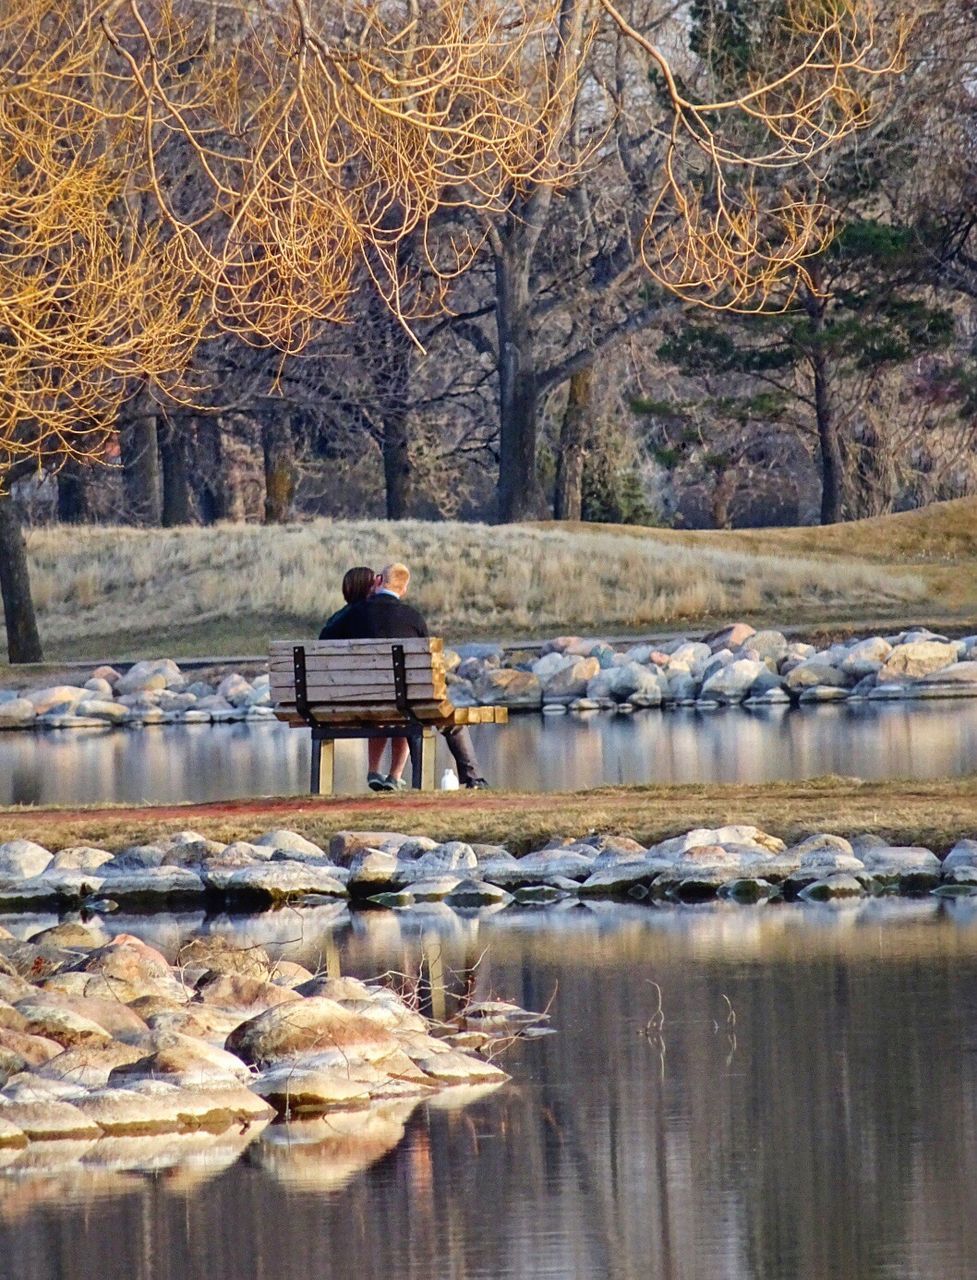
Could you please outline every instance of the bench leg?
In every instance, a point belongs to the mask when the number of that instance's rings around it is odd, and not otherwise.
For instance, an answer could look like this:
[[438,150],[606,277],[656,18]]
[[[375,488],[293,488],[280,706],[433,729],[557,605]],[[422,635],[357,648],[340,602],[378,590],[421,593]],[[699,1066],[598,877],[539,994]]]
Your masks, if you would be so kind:
[[312,745],[310,779],[310,795],[332,795],[334,787],[334,767],[335,745],[333,739],[321,739],[313,738]]
[[421,790],[430,791],[435,790],[436,758],[436,743],[434,730],[426,727],[423,732],[423,744]]
[[423,769],[424,739],[423,734],[414,732],[408,735],[408,740],[411,768],[411,785],[413,789],[422,789],[423,777]]

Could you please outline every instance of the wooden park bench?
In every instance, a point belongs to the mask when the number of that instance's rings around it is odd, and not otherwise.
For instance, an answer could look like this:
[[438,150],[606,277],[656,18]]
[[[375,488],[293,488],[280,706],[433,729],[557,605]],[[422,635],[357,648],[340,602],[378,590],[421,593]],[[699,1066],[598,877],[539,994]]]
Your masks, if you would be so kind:
[[334,782],[335,740],[398,736],[408,738],[413,788],[431,790],[434,785],[434,731],[452,726],[508,722],[508,708],[491,706],[455,707],[448,697],[442,639],[432,637],[376,640],[274,641],[270,653],[270,686],[276,717],[293,726],[312,730],[312,750],[310,786],[311,794],[332,794]]

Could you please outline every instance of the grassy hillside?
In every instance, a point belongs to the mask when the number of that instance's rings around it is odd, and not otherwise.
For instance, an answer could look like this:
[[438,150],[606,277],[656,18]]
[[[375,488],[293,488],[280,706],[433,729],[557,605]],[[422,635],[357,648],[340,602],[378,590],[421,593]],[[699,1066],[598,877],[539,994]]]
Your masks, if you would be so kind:
[[969,620],[977,610],[977,500],[959,500],[914,512],[827,528],[688,532],[616,526],[546,524],[498,527],[454,523],[318,521],[277,527],[238,525],[170,530],[56,527],[32,531],[28,548],[45,653],[52,659],[171,655],[261,653],[271,635],[308,634],[340,601],[338,583],[347,566],[404,559],[415,572],[411,598],[428,616],[434,629],[454,638],[513,637],[571,631],[614,633],[706,625],[733,618],[784,624],[909,618]]

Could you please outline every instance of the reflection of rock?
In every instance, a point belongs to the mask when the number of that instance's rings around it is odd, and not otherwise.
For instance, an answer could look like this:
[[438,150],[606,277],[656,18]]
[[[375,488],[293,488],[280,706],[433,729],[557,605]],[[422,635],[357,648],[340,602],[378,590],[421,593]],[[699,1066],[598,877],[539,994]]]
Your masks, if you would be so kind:
[[300,1121],[268,1127],[248,1152],[248,1160],[281,1183],[296,1189],[319,1192],[331,1192],[345,1185],[355,1176],[394,1149],[404,1136],[406,1122],[417,1105],[416,1099],[381,1104],[361,1112],[336,1113],[311,1121]]

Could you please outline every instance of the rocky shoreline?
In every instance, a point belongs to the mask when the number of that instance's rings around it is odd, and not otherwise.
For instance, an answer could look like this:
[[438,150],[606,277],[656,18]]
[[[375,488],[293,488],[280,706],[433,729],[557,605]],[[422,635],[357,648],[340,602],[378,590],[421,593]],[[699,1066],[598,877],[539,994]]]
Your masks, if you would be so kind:
[[[745,623],[736,623],[698,639],[682,638],[666,643],[616,647],[605,640],[565,636],[545,642],[539,651],[513,651],[496,644],[472,644],[445,651],[450,697],[456,706],[499,705],[514,711],[585,714],[602,709],[627,714],[650,708],[691,707],[709,711],[737,704],[749,708],[821,703],[977,696],[977,635],[953,639],[919,628],[852,639],[820,650],[774,630],[756,631]],[[275,720],[267,672],[250,679],[233,670],[214,682],[190,679],[171,658],[140,661],[123,673],[110,666],[97,667],[83,684],[0,690],[0,729],[106,729],[177,723],[190,724]]]
[[247,1145],[262,1137],[274,1164],[278,1122],[284,1122],[288,1141],[302,1142],[301,1127],[315,1117],[329,1116],[329,1129],[317,1128],[313,1143],[368,1128],[356,1113],[380,1113],[388,1131],[391,1107],[399,1119],[390,1146],[403,1134],[403,1122],[420,1100],[438,1098],[440,1106],[460,1106],[509,1079],[490,1058],[547,1018],[500,1001],[459,1001],[458,1012],[445,1022],[421,1016],[413,989],[313,973],[293,961],[273,961],[262,947],[236,947],[219,935],[191,938],[172,959],[129,933],[109,938],[97,920],[65,922],[22,941],[0,932],[0,1169],[13,1176],[64,1164],[119,1168],[163,1168],[189,1159],[232,1162]]
[[517,857],[501,846],[429,839],[390,831],[339,831],[322,848],[295,831],[273,830],[250,841],[218,842],[188,830],[115,851],[84,846],[52,851],[23,838],[0,844],[0,904],[6,912],[81,911],[93,915],[121,909],[132,912],[203,906],[211,910],[258,911],[290,904],[324,903],[401,910],[439,906],[457,911],[500,911],[511,905],[567,906],[596,897],[658,903],[700,903],[717,897],[744,903],[779,900],[826,901],[884,895],[974,896],[977,892],[977,839],[960,839],[943,859],[928,848],[893,846],[871,832],[847,837],[823,831],[792,845],[751,825],[689,831],[647,847],[626,836],[601,834],[553,839],[542,849]]

